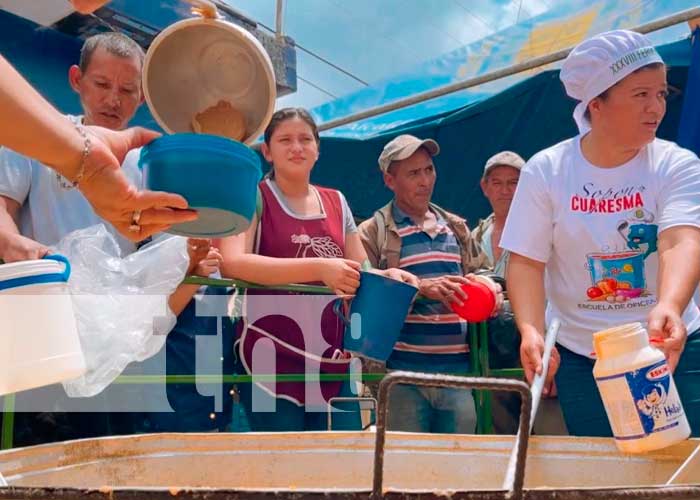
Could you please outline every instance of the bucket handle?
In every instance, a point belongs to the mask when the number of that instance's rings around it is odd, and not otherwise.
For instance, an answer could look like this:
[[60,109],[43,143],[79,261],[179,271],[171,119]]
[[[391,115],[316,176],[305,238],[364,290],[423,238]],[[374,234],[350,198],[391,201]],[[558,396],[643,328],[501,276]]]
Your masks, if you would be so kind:
[[65,256],[58,254],[52,254],[50,255],[46,255],[43,259],[58,261],[56,262],[63,263],[65,267],[63,272],[54,276],[58,277],[62,281],[67,282],[71,274],[71,266],[69,260]]
[[345,299],[339,298],[334,301],[333,307],[333,311],[340,320],[342,320],[346,327],[350,327],[350,321],[346,314],[341,309]]
[[43,258],[56,261],[63,263],[66,267],[62,273],[52,273],[35,276],[24,276],[10,279],[0,282],[0,290],[4,290],[23,286],[50,283],[53,283],[57,281],[63,282],[67,282],[71,272],[71,268],[67,258],[61,255],[50,255]]
[[430,374],[414,372],[397,371],[387,374],[379,384],[378,398],[379,404],[376,417],[376,430],[374,458],[373,488],[371,498],[375,500],[383,497],[383,475],[384,453],[386,438],[387,415],[390,389],[397,384],[411,384],[420,386],[439,387],[449,387],[484,390],[506,391],[519,393],[521,398],[521,408],[518,433],[514,440],[515,470],[511,483],[505,486],[508,490],[507,496],[508,500],[519,500],[523,498],[523,489],[531,413],[532,394],[527,384],[518,380],[475,377],[466,377],[437,374]]

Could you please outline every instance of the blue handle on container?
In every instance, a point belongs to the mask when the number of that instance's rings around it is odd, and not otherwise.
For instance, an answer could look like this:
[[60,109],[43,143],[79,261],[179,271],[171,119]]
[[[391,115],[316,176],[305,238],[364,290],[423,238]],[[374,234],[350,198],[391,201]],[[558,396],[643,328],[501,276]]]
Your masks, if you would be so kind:
[[64,264],[65,266],[64,272],[59,274],[55,274],[52,276],[62,276],[61,281],[67,282],[71,274],[71,266],[69,260],[65,256],[58,254],[53,254],[49,255],[45,255],[44,259],[53,260]]
[[10,279],[4,281],[0,281],[0,291],[29,285],[50,283],[63,282],[67,282],[71,273],[71,267],[68,259],[64,256],[56,254],[57,255],[48,255],[44,257],[45,259],[52,260],[65,264],[65,270],[61,273],[51,273],[34,276],[30,276]]

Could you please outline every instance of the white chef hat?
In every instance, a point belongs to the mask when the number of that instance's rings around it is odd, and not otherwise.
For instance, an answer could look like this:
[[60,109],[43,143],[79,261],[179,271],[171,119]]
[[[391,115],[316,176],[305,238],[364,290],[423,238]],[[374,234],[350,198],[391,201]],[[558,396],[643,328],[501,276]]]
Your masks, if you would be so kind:
[[636,32],[625,30],[616,30],[599,34],[582,42],[572,50],[562,65],[560,76],[568,95],[580,101],[576,107],[573,115],[581,134],[590,130],[590,122],[583,116],[590,101],[639,68],[654,63],[664,63],[648,38]]

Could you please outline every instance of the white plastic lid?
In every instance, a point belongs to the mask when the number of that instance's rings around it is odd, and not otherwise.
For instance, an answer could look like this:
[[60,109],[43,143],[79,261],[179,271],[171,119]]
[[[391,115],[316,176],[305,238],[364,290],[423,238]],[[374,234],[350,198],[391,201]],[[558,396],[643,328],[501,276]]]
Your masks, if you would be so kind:
[[53,260],[45,259],[39,260],[32,260],[0,265],[0,282],[12,279],[49,274],[60,274],[64,272],[65,268],[64,264]]

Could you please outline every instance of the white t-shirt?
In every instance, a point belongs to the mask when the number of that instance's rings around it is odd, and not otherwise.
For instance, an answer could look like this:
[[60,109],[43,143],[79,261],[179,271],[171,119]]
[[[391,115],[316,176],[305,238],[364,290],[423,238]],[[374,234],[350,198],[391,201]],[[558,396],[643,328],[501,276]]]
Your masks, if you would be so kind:
[[[66,189],[61,186],[55,171],[37,161],[5,148],[0,148],[0,195],[10,198],[20,203],[19,222],[20,233],[25,236],[48,246],[55,244],[70,232],[97,224],[102,222],[114,234],[124,254],[129,254],[136,250],[135,245],[118,234],[111,225],[98,217],[85,197],[76,189]],[[137,186],[141,186],[141,173],[138,167],[139,149],[128,152],[122,167],[128,179]],[[80,118],[70,116],[73,122]]]
[[[557,342],[578,354],[589,356],[592,350],[592,333],[614,326],[635,321],[645,322],[648,313],[656,302],[658,261],[657,234],[669,228],[681,225],[700,227],[700,161],[693,153],[667,141],[656,139],[626,164],[613,168],[599,168],[589,163],[580,151],[580,135],[537,153],[523,168],[501,241],[502,248],[546,264],[545,288],[548,301],[547,322],[557,316],[562,323]],[[700,311],[692,300],[682,317],[690,333],[700,327]]]

